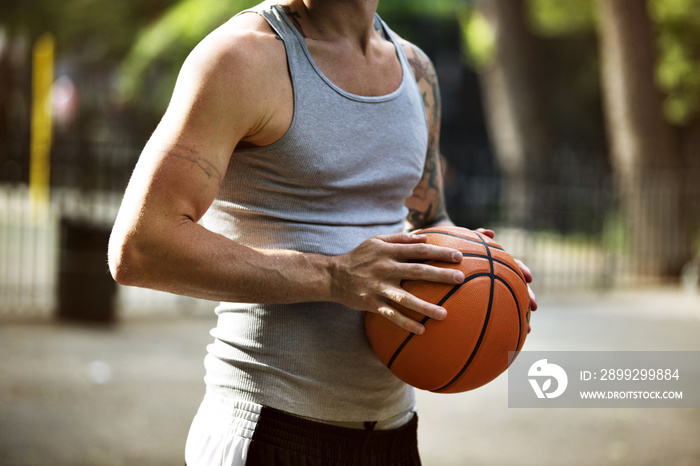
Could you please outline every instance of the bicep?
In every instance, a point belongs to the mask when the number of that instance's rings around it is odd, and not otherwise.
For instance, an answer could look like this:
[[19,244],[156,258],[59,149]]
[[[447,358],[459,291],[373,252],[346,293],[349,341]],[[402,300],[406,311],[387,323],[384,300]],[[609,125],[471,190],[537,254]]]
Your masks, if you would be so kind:
[[178,78],[171,101],[161,121],[145,146],[128,187],[124,200],[130,204],[133,215],[157,215],[159,219],[188,218],[197,222],[212,203],[219,189],[235,146],[250,130],[255,112],[250,110],[252,103],[244,86],[246,80],[236,76],[235,63],[225,63],[225,53],[210,44],[200,44],[185,62]]

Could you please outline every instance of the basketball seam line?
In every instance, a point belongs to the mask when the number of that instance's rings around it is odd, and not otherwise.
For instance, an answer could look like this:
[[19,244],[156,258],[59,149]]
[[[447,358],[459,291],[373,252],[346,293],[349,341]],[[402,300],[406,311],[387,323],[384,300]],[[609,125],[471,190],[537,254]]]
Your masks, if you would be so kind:
[[[489,309],[486,316],[484,326],[482,329],[482,333],[470,357],[458,374],[446,385],[437,389],[431,390],[433,392],[437,392],[446,389],[457,381],[470,365],[472,360],[475,356],[479,348],[487,327],[490,320],[490,309]],[[518,300],[516,295],[512,288],[503,278],[496,275],[491,276],[490,274],[483,273],[478,276],[490,276],[494,281],[498,281],[507,287],[514,302],[515,302],[518,319],[518,336],[515,349],[516,354],[520,345],[522,331],[521,314]],[[511,360],[510,358],[508,365],[510,365],[517,354]]]
[[[518,277],[522,282],[526,283],[523,277],[516,269],[506,262],[500,259],[496,258],[492,258],[490,259],[506,267],[515,272]],[[480,258],[489,260],[489,256],[476,253],[462,253],[463,257]]]
[[[459,284],[454,286],[437,304],[439,307],[443,304],[460,288],[469,281],[480,276],[482,276],[485,274],[475,274],[466,278],[463,282]],[[386,366],[390,369],[393,364],[395,360],[408,343],[415,335],[414,333],[410,333],[399,346],[395,351]],[[420,322],[421,324],[425,324],[431,317],[425,316]]]
[[[441,231],[425,231],[420,233],[425,235],[432,234],[438,234],[462,239],[477,244],[482,244],[486,247],[488,256],[479,255],[474,253],[463,253],[463,257],[474,257],[491,258],[490,249],[491,248],[505,252],[505,251],[502,247],[488,244],[483,238],[483,234],[478,232],[473,232],[478,236],[479,240],[470,237],[458,235],[458,234]],[[524,277],[514,268],[496,258],[492,259],[506,266],[515,272],[520,277],[522,281],[526,283]]]
[[[474,243],[479,244],[483,244],[488,247],[491,247],[498,250],[503,250],[503,248],[494,245],[490,245],[484,241],[481,237],[477,241],[476,239],[451,233],[438,231],[426,231],[424,232],[419,232],[419,234],[427,235],[430,234],[438,234],[458,238]],[[480,235],[480,234],[475,232],[475,234]]]
[[489,247],[489,246],[482,238],[482,242],[485,246],[489,261],[490,271],[488,275],[490,278],[490,288],[489,301],[486,314],[479,337],[471,354],[467,361],[459,372],[445,385],[437,389],[436,389],[430,391],[437,392],[447,389],[456,382],[467,369],[475,357],[479,349],[485,335],[486,330],[490,321],[490,317],[492,309],[495,284],[495,279],[493,261]]
[[519,351],[522,333],[522,321],[520,308],[518,300],[516,295],[509,283],[508,283],[500,277],[496,278],[507,287],[515,303],[517,313],[518,321],[518,338],[516,343],[515,354],[513,358],[508,360],[508,367],[513,362]]
[[[493,261],[498,263],[508,268],[514,272],[519,278],[522,282],[526,283],[524,278],[519,271],[512,266],[506,262],[500,259],[496,258],[492,258]],[[488,255],[481,254],[477,253],[462,253],[462,256],[465,257],[485,259],[489,259]],[[433,263],[441,261],[419,260],[414,263]],[[504,252],[502,249],[498,249]]]

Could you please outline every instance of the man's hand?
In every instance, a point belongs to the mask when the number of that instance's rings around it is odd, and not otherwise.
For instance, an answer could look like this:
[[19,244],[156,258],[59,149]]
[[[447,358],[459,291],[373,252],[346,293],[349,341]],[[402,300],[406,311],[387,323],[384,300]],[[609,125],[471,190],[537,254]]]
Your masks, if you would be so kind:
[[400,283],[404,280],[421,280],[449,284],[461,284],[465,278],[461,271],[436,267],[423,263],[427,261],[438,261],[450,263],[459,263],[462,259],[462,253],[454,249],[426,244],[426,236],[406,233],[393,234],[395,235],[378,236],[369,239],[347,254],[334,258],[332,269],[332,295],[335,301],[357,310],[378,313],[408,331],[418,334],[424,333],[424,326],[397,311],[397,304],[431,318],[441,320],[447,315],[444,308],[417,298],[402,288]]

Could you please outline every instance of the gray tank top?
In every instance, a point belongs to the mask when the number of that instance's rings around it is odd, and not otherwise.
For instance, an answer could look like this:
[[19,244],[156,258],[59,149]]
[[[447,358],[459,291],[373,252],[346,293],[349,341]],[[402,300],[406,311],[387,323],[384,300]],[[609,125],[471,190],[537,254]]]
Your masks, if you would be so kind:
[[[399,87],[388,95],[367,97],[348,93],[331,82],[316,65],[303,38],[274,1],[267,1],[255,7],[284,41],[294,93],[294,115],[289,131],[279,140],[269,146],[235,151],[216,199],[204,218],[204,226],[249,247],[289,249],[332,256],[347,253],[371,236],[401,232],[407,211],[405,201],[421,179],[429,136],[422,98],[401,47],[388,27],[381,22],[396,48],[404,76]],[[364,332],[363,313],[332,303],[305,303],[290,305],[266,305],[242,303],[222,303],[217,308],[218,322],[205,361],[207,390],[304,416],[329,421],[370,421],[390,418],[414,406],[413,390],[392,375],[374,355]]]

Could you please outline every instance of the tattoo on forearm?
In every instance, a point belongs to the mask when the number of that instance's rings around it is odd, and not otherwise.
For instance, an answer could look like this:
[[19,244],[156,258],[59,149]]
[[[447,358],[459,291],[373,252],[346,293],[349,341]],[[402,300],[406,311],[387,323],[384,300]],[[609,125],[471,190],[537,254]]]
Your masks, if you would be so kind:
[[196,150],[178,143],[168,154],[179,159],[188,161],[200,168],[206,175],[208,179],[215,179],[220,184],[222,180],[221,174],[217,167],[211,162],[200,155]]
[[430,150],[427,156],[422,179],[418,187],[414,192],[407,205],[409,209],[407,219],[414,227],[424,227],[448,218],[445,206],[441,177],[439,159],[439,153],[434,150]]
[[439,155],[435,152],[430,151],[427,156],[424,171],[423,176],[427,181],[427,187],[432,190],[438,191],[441,189],[441,185],[438,183],[438,179],[440,179],[438,171],[438,159]]

